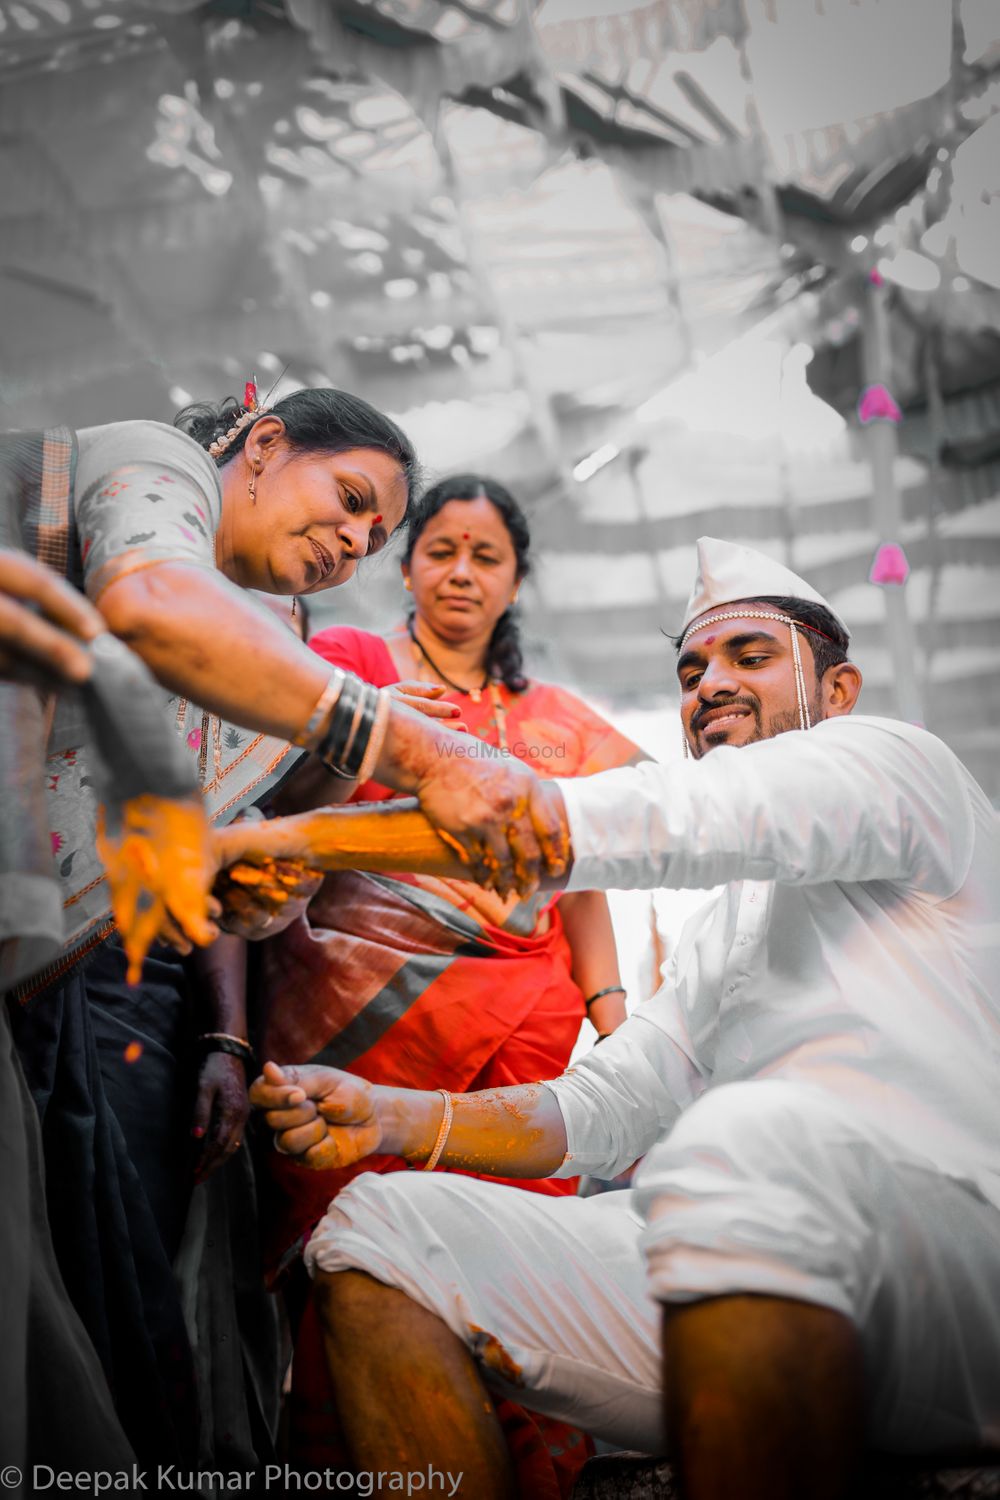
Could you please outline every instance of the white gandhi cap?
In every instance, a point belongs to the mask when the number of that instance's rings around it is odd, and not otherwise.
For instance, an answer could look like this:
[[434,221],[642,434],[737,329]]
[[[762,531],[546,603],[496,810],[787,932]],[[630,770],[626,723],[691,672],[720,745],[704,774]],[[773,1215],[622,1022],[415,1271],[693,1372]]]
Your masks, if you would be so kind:
[[740,601],[777,596],[807,600],[825,607],[845,632],[849,629],[826,600],[808,583],[785,566],[749,547],[709,537],[701,537],[697,541],[698,573],[684,616],[684,632],[699,615]]

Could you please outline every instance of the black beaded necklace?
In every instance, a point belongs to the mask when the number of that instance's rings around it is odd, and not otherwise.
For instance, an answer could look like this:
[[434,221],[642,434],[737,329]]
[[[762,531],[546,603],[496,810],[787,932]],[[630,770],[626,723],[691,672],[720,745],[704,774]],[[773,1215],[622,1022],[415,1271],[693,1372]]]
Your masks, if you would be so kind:
[[407,629],[413,643],[431,669],[443,683],[458,693],[471,698],[473,702],[477,703],[481,701],[482,693],[490,685],[490,674],[487,668],[482,684],[475,688],[468,688],[461,686],[443,672],[427,651],[416,635],[414,623],[412,616],[407,620]]

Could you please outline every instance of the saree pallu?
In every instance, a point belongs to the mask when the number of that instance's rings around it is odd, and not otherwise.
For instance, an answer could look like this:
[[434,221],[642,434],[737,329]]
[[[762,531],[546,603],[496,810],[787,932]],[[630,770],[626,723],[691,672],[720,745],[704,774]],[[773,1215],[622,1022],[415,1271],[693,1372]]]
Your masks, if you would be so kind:
[[[435,890],[399,878],[344,872],[328,876],[305,917],[259,949],[260,981],[267,998],[262,1055],[279,1062],[314,1062],[346,1069],[371,1081],[394,1086],[463,1092],[550,1077],[563,1069],[577,1037],[584,1011],[557,905],[545,910],[531,934],[518,934],[486,922],[469,904],[461,907]],[[270,1200],[264,1217],[269,1265],[275,1266],[324,1213],[330,1200],[359,1172],[405,1169],[401,1157],[373,1156],[351,1168],[321,1172],[305,1171],[273,1151],[267,1155]],[[516,1180],[516,1186],[555,1195],[575,1192],[575,1180]]]
[[[459,883],[345,872],[327,876],[304,918],[256,951],[267,1004],[262,1055],[280,1062],[311,1061],[346,1069],[373,1082],[405,1087],[468,1091],[548,1078],[563,1070],[579,1031],[584,1010],[581,992],[570,977],[571,956],[556,903],[522,902],[517,916],[533,930],[523,935],[487,921],[483,908],[502,912],[499,898]],[[291,1261],[336,1194],[360,1172],[407,1169],[401,1157],[372,1156],[348,1169],[314,1172],[272,1151],[265,1153],[265,1259],[276,1270]],[[339,1436],[336,1406],[314,1302],[308,1300],[296,1338],[289,1403],[289,1459],[304,1469],[349,1468],[349,1457]],[[574,1427],[528,1411],[509,1401],[494,1403],[514,1465],[518,1493],[533,1500],[565,1500],[594,1444]],[[515,1186],[554,1195],[576,1192],[576,1180],[515,1180]]]
[[[552,1078],[565,1070],[586,1012],[576,983],[556,897],[502,898],[468,882],[413,875],[386,877],[347,873],[328,876],[303,919],[257,949],[263,1026],[263,1055],[281,1063],[319,1062],[349,1070],[375,1083],[461,1092]],[[459,706],[469,734],[453,740],[455,755],[475,752],[477,740],[507,747],[511,754],[548,775],[583,776],[642,758],[639,748],[575,695],[556,685],[535,680],[517,694],[499,683],[482,693],[447,692],[443,699]],[[369,1158],[355,1169],[326,1173],[303,1172],[272,1152],[268,1159],[273,1199],[267,1220],[269,1260],[273,1265],[319,1220],[332,1196],[362,1170],[399,1170],[406,1164],[397,1158]],[[399,672],[384,638],[350,627],[332,627],[312,637],[310,647],[329,662],[381,687],[399,681]],[[577,1180],[515,1180],[514,1185],[552,1195],[573,1194]],[[371,781],[357,788],[351,802],[382,801],[395,794]]]

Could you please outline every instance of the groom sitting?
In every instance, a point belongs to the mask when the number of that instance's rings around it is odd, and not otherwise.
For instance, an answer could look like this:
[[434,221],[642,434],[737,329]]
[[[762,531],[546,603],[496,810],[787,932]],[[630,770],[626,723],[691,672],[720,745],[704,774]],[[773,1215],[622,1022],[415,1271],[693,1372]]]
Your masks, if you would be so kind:
[[341,1420],[356,1466],[438,1467],[465,1474],[462,1493],[485,1500],[512,1494],[511,1470],[484,1386],[627,1447],[672,1454],[692,1500],[844,1496],[863,1442],[906,1454],[1000,1445],[1000,1154],[996,1101],[1000,1030],[1000,841],[996,816],[982,791],[942,742],[914,725],[852,715],[862,679],[847,657],[848,630],[810,585],[760,553],[704,538],[677,661],[687,762],[644,765],[547,786],[566,811],[574,856],[567,887],[723,888],[684,925],[665,986],[603,1045],[554,1082],[466,1096],[375,1087],[332,1068],[268,1066],[252,1092],[285,1150],[310,1166],[340,1165],[385,1150],[418,1164],[526,1177],[588,1173],[611,1178],[645,1153],[634,1192],[553,1200],[450,1174],[361,1175],[332,1204],[308,1247]]

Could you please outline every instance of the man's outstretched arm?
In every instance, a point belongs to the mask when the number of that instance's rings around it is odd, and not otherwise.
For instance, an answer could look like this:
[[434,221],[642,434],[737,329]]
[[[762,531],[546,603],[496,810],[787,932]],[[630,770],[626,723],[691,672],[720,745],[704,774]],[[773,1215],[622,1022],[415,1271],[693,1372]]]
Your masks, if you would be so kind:
[[444,1150],[434,1159],[447,1167],[512,1178],[577,1175],[580,1171],[611,1179],[643,1155],[706,1084],[690,1057],[690,1046],[671,991],[664,989],[615,1031],[614,1035],[555,1080],[449,1096],[453,1113],[448,1127],[442,1092],[409,1090],[370,1084],[350,1074],[317,1065],[279,1067],[269,1062],[250,1092],[251,1103],[265,1112],[279,1150],[314,1168],[344,1167],[375,1152],[398,1153],[416,1166],[427,1161],[443,1137]]
[[[250,1091],[251,1104],[264,1111],[269,1125],[275,1132],[277,1149],[314,1169],[342,1168],[376,1152],[402,1156],[414,1166],[429,1160],[444,1124],[445,1106],[441,1092],[409,1090],[376,1085],[338,1070],[315,1065],[279,1067],[270,1061]],[[566,1156],[566,1133],[557,1099],[542,1083],[451,1096],[454,1113],[439,1164],[453,1168],[508,1177],[538,1178],[553,1174]]]

